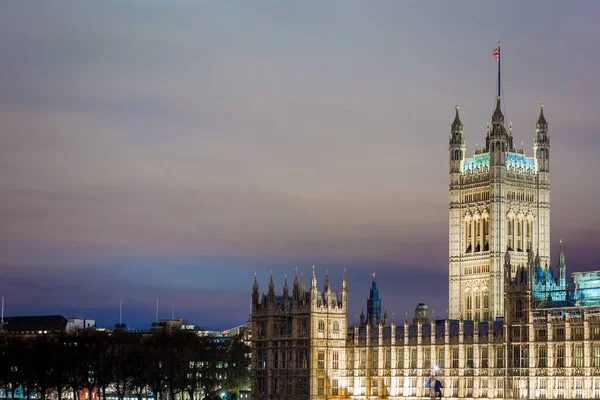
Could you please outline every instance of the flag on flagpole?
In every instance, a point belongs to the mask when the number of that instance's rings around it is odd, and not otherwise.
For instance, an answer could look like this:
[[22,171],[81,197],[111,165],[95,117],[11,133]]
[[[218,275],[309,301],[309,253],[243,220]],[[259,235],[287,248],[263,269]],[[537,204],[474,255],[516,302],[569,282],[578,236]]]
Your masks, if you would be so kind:
[[500,55],[499,50],[497,47],[492,53],[492,57],[495,59],[498,59]]

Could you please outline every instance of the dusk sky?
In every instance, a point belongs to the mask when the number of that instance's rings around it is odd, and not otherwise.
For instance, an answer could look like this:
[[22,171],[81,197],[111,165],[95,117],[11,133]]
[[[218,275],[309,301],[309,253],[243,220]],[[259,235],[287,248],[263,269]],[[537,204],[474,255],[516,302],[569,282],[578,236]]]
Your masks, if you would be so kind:
[[315,264],[320,288],[327,269],[334,286],[339,284],[344,266],[349,270],[350,320],[365,307],[372,271],[376,271],[383,307],[401,319],[421,301],[443,317],[448,303],[448,142],[455,104],[459,104],[469,154],[485,140],[485,126],[493,111],[497,65],[490,54],[501,40],[504,101],[507,121],[512,121],[515,143],[530,155],[540,101],[544,102],[551,143],[551,217],[552,265],[556,265],[559,239],[563,239],[569,272],[598,269],[600,169],[600,24],[599,1],[374,1],[109,1],[10,1],[0,6],[0,292],[6,301],[5,315],[58,314],[96,318],[101,327],[118,323],[120,299],[124,304],[124,322],[131,326],[147,327],[154,319],[156,297],[160,300],[160,318],[170,317],[173,303],[176,315],[202,326],[220,329],[242,324],[248,317],[254,272],[264,292],[272,269],[279,293],[286,273],[291,280],[296,266],[309,284],[311,266]]

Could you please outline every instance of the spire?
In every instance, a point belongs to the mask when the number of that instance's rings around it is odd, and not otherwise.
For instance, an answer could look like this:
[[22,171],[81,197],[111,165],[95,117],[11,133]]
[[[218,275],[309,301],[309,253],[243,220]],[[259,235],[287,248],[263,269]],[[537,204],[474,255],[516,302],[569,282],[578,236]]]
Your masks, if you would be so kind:
[[[500,52],[500,42],[498,42],[498,46],[492,55],[497,59],[498,67],[497,89],[495,109],[492,116],[492,126],[490,134],[491,137],[501,138],[504,139],[508,139],[509,135],[505,126],[504,116],[501,109],[501,85]],[[507,151],[506,147],[503,144],[501,147],[502,151]],[[486,150],[490,150],[488,146],[490,144],[486,142]],[[513,144],[509,143],[509,149],[512,149],[512,145]]]
[[346,291],[347,289],[347,281],[346,268],[344,268],[343,273],[342,287],[342,291]]
[[500,101],[500,97],[498,94],[497,99],[496,107],[492,116],[492,124],[495,125],[504,125],[504,116],[501,110]]
[[500,107],[501,109],[501,72],[500,55],[501,57],[500,48],[500,42],[498,42],[497,52],[498,70],[497,92],[497,97],[496,108],[500,113],[501,114]]
[[296,288],[297,288],[299,284],[298,277],[298,269],[296,266],[295,271],[295,278],[293,284],[295,289]]
[[253,292],[258,292],[259,286],[258,286],[256,273],[255,272],[254,277]]
[[456,105],[455,108],[456,112],[454,121],[453,121],[451,133],[456,134],[462,133],[463,129],[463,125],[460,119],[459,114],[459,105]]
[[540,103],[540,114],[537,123],[537,128],[542,132],[547,132],[547,129],[548,125],[543,112],[544,104],[542,103]]
[[326,292],[330,290],[330,283],[328,277],[328,270],[326,270],[326,279],[324,285],[324,289]]
[[316,290],[317,288],[317,282],[315,272],[315,267],[313,264],[312,269],[311,287],[311,290]]
[[286,298],[288,295],[288,289],[289,291],[287,280],[287,275],[288,274],[284,275],[285,279],[285,281],[283,289],[283,294]]
[[274,292],[274,288],[273,275],[271,270],[270,275],[270,282],[268,288],[269,286],[269,292]]
[[560,243],[559,262],[559,268],[565,266],[565,257],[563,249],[563,242],[561,238]]

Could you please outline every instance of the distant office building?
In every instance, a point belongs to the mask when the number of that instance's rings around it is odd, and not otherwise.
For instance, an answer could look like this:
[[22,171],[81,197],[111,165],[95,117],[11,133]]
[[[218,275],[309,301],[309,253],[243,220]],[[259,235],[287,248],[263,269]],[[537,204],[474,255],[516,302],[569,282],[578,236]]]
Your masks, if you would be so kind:
[[29,335],[58,334],[73,333],[85,329],[96,329],[96,323],[94,319],[78,318],[66,318],[60,315],[46,315],[44,316],[23,316],[5,317],[3,321],[2,331],[7,334],[16,335]]

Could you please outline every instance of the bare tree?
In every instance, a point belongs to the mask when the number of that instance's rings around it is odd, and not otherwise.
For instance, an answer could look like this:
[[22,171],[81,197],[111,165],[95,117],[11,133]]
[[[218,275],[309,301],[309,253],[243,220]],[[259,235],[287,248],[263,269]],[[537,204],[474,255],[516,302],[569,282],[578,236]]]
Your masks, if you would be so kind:
[[238,335],[239,336],[234,337],[227,350],[227,364],[225,367],[225,372],[224,387],[227,391],[235,394],[238,399],[239,397],[240,390],[249,387],[250,381],[250,360],[249,356],[250,350],[248,346],[243,342],[243,337]]

